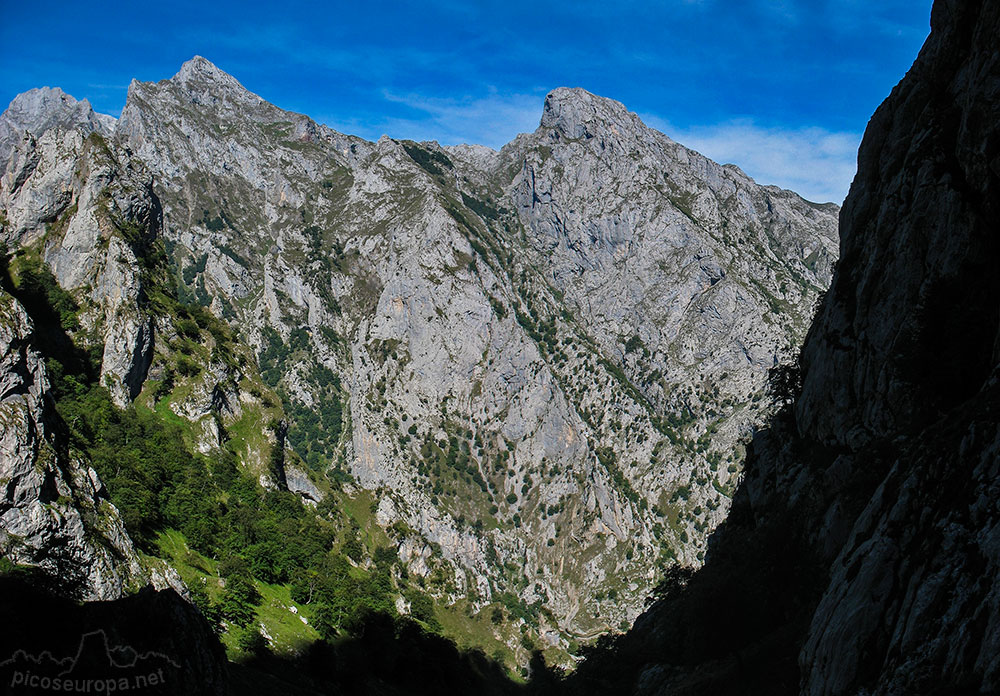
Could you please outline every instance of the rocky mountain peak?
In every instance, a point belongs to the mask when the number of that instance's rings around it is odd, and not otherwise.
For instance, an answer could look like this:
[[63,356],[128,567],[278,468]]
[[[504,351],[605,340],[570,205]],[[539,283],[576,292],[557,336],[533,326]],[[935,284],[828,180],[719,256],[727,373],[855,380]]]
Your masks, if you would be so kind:
[[251,123],[295,122],[300,129],[309,127],[307,117],[280,109],[249,90],[234,77],[203,57],[197,55],[183,64],[178,72],[170,79],[153,82],[133,81],[129,88],[126,103],[117,131],[126,138],[134,138],[137,128],[142,129],[141,124],[149,121],[149,111],[165,113],[179,109],[193,120],[184,127],[191,128],[195,122],[211,130],[214,123]]
[[178,73],[171,79],[172,83],[188,86],[197,86],[202,87],[207,84],[212,85],[213,89],[228,88],[234,88],[242,91],[246,89],[232,76],[219,68],[204,57],[196,55],[182,65]]
[[21,123],[27,125],[36,123],[43,119],[53,120],[71,113],[78,112],[89,115],[93,110],[87,99],[77,101],[73,96],[66,94],[61,88],[48,86],[29,90],[17,96],[10,104],[5,115],[13,122]]
[[642,128],[643,124],[636,114],[630,111],[621,103],[612,99],[595,95],[581,88],[560,87],[546,95],[540,127],[556,129],[569,139],[577,139],[593,137],[603,124],[615,127],[622,125]]
[[43,87],[29,90],[17,96],[0,117],[0,174],[6,169],[7,161],[14,147],[24,136],[25,132],[37,136],[54,127],[80,130],[84,136],[96,131],[106,136],[114,130],[116,119],[108,115],[96,113],[87,99],[77,100],[59,88]]
[[[168,256],[160,288],[209,322],[211,314],[240,328],[252,384],[231,382],[229,368],[213,366],[214,349],[172,338],[168,318],[146,332],[142,307],[127,305],[133,321],[105,339],[104,365],[119,365],[117,401],[158,404],[184,419],[192,441],[203,454],[227,445],[220,424],[245,432],[269,433],[267,422],[287,422],[276,453],[308,467],[315,484],[343,497],[372,496],[377,527],[388,530],[408,577],[423,578],[431,598],[448,607],[462,596],[477,616],[497,601],[517,608],[549,645],[568,651],[572,637],[607,630],[638,614],[661,559],[700,564],[707,534],[724,516],[739,474],[737,444],[763,415],[766,370],[798,343],[835,257],[836,210],[818,210],[795,196],[761,188],[649,129],[620,103],[579,89],[556,89],[547,98],[540,128],[497,151],[381,138],[376,144],[344,136],[263,100],[204,58],[194,57],[170,80],[134,82],[108,150],[152,175],[148,200],[163,216],[133,215],[129,221],[161,238]],[[101,189],[73,206],[51,179],[25,176],[15,198],[0,197],[0,211],[48,245],[39,250],[60,283],[75,289],[63,269],[94,267]],[[242,466],[257,477],[272,445],[264,434],[248,442]],[[521,629],[509,620],[500,638],[527,659]],[[31,206],[41,198],[59,203],[69,223],[45,227],[60,216]],[[43,149],[71,176],[76,162],[51,146]],[[152,335],[153,358],[124,364],[120,347],[139,347],[132,355],[147,356]],[[140,265],[109,246],[106,266]],[[306,489],[303,476],[286,473],[277,485]],[[217,394],[225,394],[234,412],[221,415]],[[133,388],[132,374],[151,375],[146,387]],[[140,210],[127,199],[124,176],[120,210]],[[260,404],[250,387],[278,394]]]
[[60,88],[47,87],[34,88],[16,96],[9,106],[7,111],[12,115],[16,114],[36,117],[40,115],[72,108],[79,103],[75,98],[67,94]]
[[[1000,479],[1000,352],[1000,278],[995,271],[1000,259],[996,222],[1000,217],[1000,168],[996,159],[1000,113],[1000,5],[986,0],[941,0],[934,5],[929,36],[915,64],[871,118],[859,151],[859,167],[840,219],[841,251],[835,276],[815,318],[796,367],[786,407],[753,437],[727,521],[710,539],[708,561],[687,586],[682,577],[615,647],[600,659],[588,658],[565,693],[701,694],[853,694],[1000,693],[1000,509],[996,504]],[[759,666],[729,659],[739,654],[763,656]]]
[[249,91],[235,78],[201,56],[196,56],[183,64],[178,72],[170,79],[157,82],[141,82],[133,80],[129,87],[125,108],[122,113],[119,130],[127,137],[131,134],[137,112],[156,103],[160,109],[167,108],[167,103],[188,108],[193,105],[209,119],[233,120],[244,114],[252,117],[263,105],[269,113],[277,110],[259,96]]

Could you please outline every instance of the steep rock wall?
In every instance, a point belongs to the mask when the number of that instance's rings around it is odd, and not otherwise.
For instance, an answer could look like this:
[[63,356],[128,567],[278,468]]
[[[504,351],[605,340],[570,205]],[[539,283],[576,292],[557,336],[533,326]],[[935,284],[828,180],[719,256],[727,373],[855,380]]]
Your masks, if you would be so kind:
[[629,633],[586,662],[570,684],[585,693],[607,689],[646,694],[747,693],[865,694],[994,693],[1000,689],[1000,352],[1000,65],[1000,8],[993,2],[952,0],[935,3],[931,33],[914,66],[872,118],[859,153],[859,171],[841,214],[841,255],[831,288],[807,337],[801,359],[802,388],[752,442],[729,518],[710,540],[707,565],[688,582],[684,573],[669,574],[656,602]]
[[0,466],[0,553],[15,563],[38,566],[60,579],[62,592],[84,599],[115,599],[143,575],[137,555],[117,513],[94,470],[68,455],[65,434],[60,432],[58,421],[52,418],[48,379],[42,357],[34,346],[34,326],[19,301],[0,289]]

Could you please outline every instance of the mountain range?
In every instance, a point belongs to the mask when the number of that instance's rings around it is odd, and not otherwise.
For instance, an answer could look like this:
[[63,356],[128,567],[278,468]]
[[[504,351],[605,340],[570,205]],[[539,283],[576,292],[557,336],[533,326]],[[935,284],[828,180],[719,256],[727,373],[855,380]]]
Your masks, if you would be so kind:
[[1000,236],[1000,7],[985,0],[938,0],[930,35],[913,67],[871,118],[860,150],[857,176],[842,211],[749,180],[735,166],[719,166],[648,128],[621,105],[572,88],[547,97],[539,128],[500,149],[351,138],[268,104],[200,57],[160,84],[133,83],[121,118],[113,122],[54,89],[19,96],[0,120],[3,261],[0,277],[0,620],[19,629],[2,635],[0,668],[37,656],[70,655],[85,634],[103,629],[109,644],[165,656],[180,668],[166,693],[525,694],[990,694],[1000,690]]
[[[500,149],[351,137],[268,103],[202,57],[194,57],[169,81],[131,84],[120,119],[109,118],[53,88],[20,94],[0,118],[0,224],[9,253],[6,336],[12,384],[3,403],[21,425],[5,430],[3,477],[11,482],[2,516],[6,555],[16,562],[74,574],[81,597],[110,599],[148,581],[185,592],[194,583],[206,586],[211,603],[224,582],[214,564],[232,554],[250,562],[252,583],[296,584],[304,573],[328,574],[313,562],[284,558],[264,531],[238,544],[217,543],[230,492],[209,463],[223,458],[264,491],[290,492],[327,527],[329,545],[363,575],[391,557],[388,584],[403,614],[423,596],[454,618],[444,630],[524,664],[531,648],[544,647],[553,661],[570,665],[581,641],[631,624],[666,567],[701,565],[708,536],[729,511],[747,441],[772,408],[767,374],[794,359],[837,258],[837,208],[754,182],[733,165],[719,165],[647,127],[621,104],[578,89],[557,88],[546,97],[539,128]],[[204,466],[164,474],[138,454],[130,472],[95,446],[119,447],[103,430],[120,409],[169,429]],[[187,487],[218,487],[211,510],[172,512]],[[74,432],[96,410],[84,388],[106,392],[108,417]],[[43,334],[80,358],[76,367],[44,348],[24,349]],[[150,424],[133,426],[151,440]]]

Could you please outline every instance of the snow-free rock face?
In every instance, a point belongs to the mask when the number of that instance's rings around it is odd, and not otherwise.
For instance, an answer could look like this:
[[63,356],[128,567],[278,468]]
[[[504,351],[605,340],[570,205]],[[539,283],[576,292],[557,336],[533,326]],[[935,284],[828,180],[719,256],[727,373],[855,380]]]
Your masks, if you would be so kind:
[[804,691],[815,696],[851,692],[859,685],[872,685],[875,693],[920,693],[937,684],[962,686],[972,693],[1000,692],[1000,389],[1000,85],[1000,9],[995,2],[936,2],[931,35],[912,70],[874,115],[859,153],[859,172],[843,212],[842,265],[804,353],[805,388],[795,410],[800,430],[812,438],[848,448],[840,467],[871,467],[870,444],[898,443],[879,459],[888,471],[855,523],[833,565],[829,584],[817,608],[801,658]]
[[[509,163],[522,166],[510,186],[512,199],[530,234],[527,245],[539,264],[544,258],[553,283],[604,350],[612,354],[626,352],[622,367],[647,398],[665,410],[683,408],[673,391],[678,384],[710,383],[742,402],[759,390],[761,374],[794,349],[809,316],[808,305],[828,283],[836,255],[835,206],[812,204],[787,191],[757,185],[734,166],[721,166],[646,127],[621,104],[575,89],[560,88],[547,97],[539,131],[520,138],[502,151]],[[790,310],[776,317],[774,304]]]
[[16,97],[0,117],[0,175],[7,169],[9,156],[27,133],[39,134],[54,128],[78,131],[85,137],[94,131],[107,137],[114,130],[115,120],[112,116],[96,113],[86,99],[78,101],[58,88],[43,87],[30,90]]
[[[181,300],[210,307],[258,351],[264,384],[283,395],[289,447],[310,467],[338,482],[348,477],[377,498],[377,518],[409,567],[440,601],[466,600],[475,611],[505,595],[536,612],[539,635],[593,635],[637,615],[660,566],[670,558],[700,564],[707,535],[725,515],[739,474],[741,443],[768,409],[763,387],[768,369],[795,352],[836,256],[836,206],[812,204],[789,192],[756,184],[735,167],[718,165],[647,127],[621,104],[578,89],[555,89],[546,100],[540,126],[497,152],[484,147],[353,139],[270,104],[205,59],[196,56],[168,81],[130,84],[127,103],[110,139],[65,120],[30,133],[14,146],[0,190],[7,246],[38,248],[61,285],[80,298],[85,323],[103,336],[103,376],[119,406],[132,402],[148,377],[168,393],[178,373],[202,375],[167,407],[201,429],[195,447],[206,454],[223,442],[221,421],[255,413],[253,389],[234,376],[235,366],[193,364],[196,355],[165,357],[168,347],[185,345],[171,323],[148,309],[151,256],[165,250],[157,282],[175,283]],[[311,503],[323,497],[302,468],[288,467],[271,482],[259,438],[246,462],[267,485],[287,486]],[[235,430],[272,432],[262,421]]]
[[119,406],[127,405],[139,392],[152,358],[154,323],[145,303],[141,274],[145,255],[160,224],[160,213],[149,172],[136,160],[114,153],[99,133],[56,126],[25,137],[14,149],[9,170],[0,180],[0,202],[5,218],[0,237],[10,250],[40,244],[41,253],[61,286],[77,295],[84,305],[82,321],[103,339],[102,377]]
[[[210,307],[257,350],[264,384],[282,394],[288,445],[310,468],[374,493],[376,517],[410,569],[440,601],[468,601],[474,612],[502,596],[536,614],[540,635],[594,635],[637,615],[660,566],[670,558],[700,564],[709,531],[724,518],[739,474],[741,444],[768,409],[763,393],[768,369],[795,352],[836,257],[836,206],[808,203],[793,193],[756,184],[732,165],[720,166],[647,127],[621,104],[577,89],[557,89],[547,98],[540,126],[497,152],[484,147],[354,139],[268,103],[202,57],[195,57],[168,81],[130,84],[127,104],[106,147],[115,166],[93,186],[59,158],[87,161],[87,146],[99,137],[58,128],[33,135],[16,149],[1,194],[11,245],[40,245],[61,284],[93,299],[143,297],[143,274],[129,275],[129,249],[95,250],[102,226],[90,223],[91,191],[110,198],[143,238],[160,237],[181,300]],[[151,381],[168,385],[178,366],[207,376],[168,408],[203,428],[197,449],[210,452],[222,442],[216,414],[252,402],[249,392],[211,366],[157,363],[160,347],[171,344],[170,326],[143,324],[141,310],[98,315],[131,318],[103,346],[119,404],[134,398],[152,345]],[[320,495],[302,468],[286,467],[284,484],[311,503]]]
[[872,117],[859,156],[859,172],[843,212],[842,269],[805,350],[806,382],[796,411],[802,430],[830,444],[849,444],[917,427],[978,393],[995,368],[1000,274],[996,274],[998,215],[996,182],[1000,172],[1000,153],[994,127],[1000,95],[995,16],[988,3],[937,3],[934,18],[936,28],[907,77]]
[[[585,633],[616,624],[638,611],[662,554],[698,564],[706,534],[724,515],[737,472],[731,453],[762,413],[761,395],[768,368],[795,350],[835,257],[836,206],[810,204],[792,193],[757,185],[732,166],[721,167],[646,127],[620,104],[577,89],[558,89],[548,97],[538,131],[518,138],[499,153],[481,147],[360,141],[269,104],[199,56],[168,81],[133,84],[115,135],[154,171],[165,214],[164,233],[192,291],[217,312],[241,323],[262,354],[264,376],[286,394],[291,446],[318,467],[341,460],[360,485],[390,499],[381,509],[387,526],[398,520],[418,534],[400,545],[438,547],[454,581],[439,588],[481,603],[506,590],[551,607],[566,628]],[[342,435],[306,429],[309,413],[330,413],[333,402],[342,402],[351,429]],[[596,605],[591,597],[611,590],[621,599]],[[632,573],[642,578],[618,588],[618,578]],[[504,564],[519,568],[512,581]]]
[[137,555],[116,511],[94,470],[66,455],[66,444],[51,422],[48,380],[42,358],[34,346],[33,326],[22,306],[11,296],[0,289],[0,479],[0,553],[12,562],[39,566],[60,578],[64,591],[84,599],[116,599],[142,574]]
[[[747,693],[863,694],[1000,693],[1000,328],[1000,7],[989,1],[935,2],[931,33],[912,69],[873,116],[859,151],[859,170],[841,214],[841,255],[834,279],[802,350],[802,394],[754,438],[729,519],[710,541],[708,562],[686,587],[677,582],[616,647],[581,671],[574,694],[626,690],[644,694]],[[601,666],[616,665],[615,685],[601,684]]]
[[[41,262],[73,304],[72,340],[95,361],[96,378],[120,408],[129,407],[145,384],[158,347],[162,355],[176,335],[173,319],[154,307],[154,295],[166,271],[157,239],[163,218],[148,169],[126,151],[112,147],[94,124],[59,113],[45,114],[47,100],[17,99],[18,114],[33,113],[24,136],[14,146],[6,172],[0,178],[0,237],[5,263],[23,255]],[[39,347],[27,315],[14,297],[4,294],[6,326],[11,360],[0,368],[0,378],[14,385],[4,392],[10,428],[5,425],[4,435],[9,441],[0,458],[6,501],[0,533],[4,534],[4,555],[18,563],[39,566],[63,577],[70,592],[89,598],[116,598],[126,587],[149,581],[158,587],[171,586],[184,593],[183,585],[173,568],[142,568],[102,482],[71,445],[52,406]],[[219,364],[240,359],[238,352],[204,359],[203,379],[197,386],[184,385],[191,402],[204,395],[200,416],[215,428],[237,417],[243,408],[231,374],[239,371]],[[10,398],[23,392],[34,400]],[[56,99],[57,105],[75,102]]]

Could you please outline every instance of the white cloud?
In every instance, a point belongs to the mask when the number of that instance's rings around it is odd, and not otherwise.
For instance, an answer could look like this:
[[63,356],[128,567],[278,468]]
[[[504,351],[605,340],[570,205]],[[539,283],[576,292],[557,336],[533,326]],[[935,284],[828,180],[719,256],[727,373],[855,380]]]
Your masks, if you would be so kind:
[[544,96],[519,94],[504,95],[492,89],[485,97],[430,98],[413,95],[398,95],[387,92],[383,95],[389,101],[406,106],[418,112],[413,118],[395,117],[388,119],[382,124],[386,133],[393,137],[420,140],[436,140],[443,144],[482,144],[498,149],[519,134],[537,129],[542,112]]
[[792,129],[760,127],[751,120],[739,119],[708,126],[676,127],[655,116],[643,116],[647,124],[662,131],[678,142],[718,162],[735,164],[760,183],[777,185],[794,191],[811,201],[842,203],[856,171],[856,156],[861,137],[860,133],[831,131],[816,127]]
[[[812,201],[842,203],[856,170],[856,155],[861,135],[853,132],[838,132],[816,127],[792,129],[757,126],[751,119],[738,119],[707,126],[677,127],[654,115],[642,115],[644,122],[719,163],[734,163],[758,182],[787,188]],[[398,139],[435,140],[444,145],[464,143],[485,145],[498,149],[520,133],[533,131],[539,124],[544,98],[541,94],[503,94],[491,89],[484,97],[440,98],[382,92],[385,100],[413,111],[412,117],[396,116],[367,122],[323,120],[336,129],[376,140],[383,133]]]

